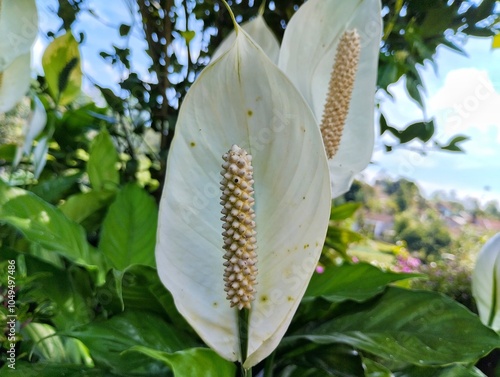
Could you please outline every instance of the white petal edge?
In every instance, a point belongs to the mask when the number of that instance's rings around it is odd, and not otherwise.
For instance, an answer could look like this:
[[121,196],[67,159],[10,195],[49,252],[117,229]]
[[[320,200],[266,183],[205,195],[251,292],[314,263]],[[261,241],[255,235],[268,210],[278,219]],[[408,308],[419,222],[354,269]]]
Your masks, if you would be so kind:
[[0,2],[0,34],[3,38],[0,38],[0,72],[4,71],[18,56],[23,55],[29,52],[38,32],[38,18],[35,0],[4,0]]
[[295,84],[312,108],[317,120],[321,121],[331,73],[335,57],[338,41],[344,31],[356,29],[361,38],[361,54],[349,112],[338,152],[329,163],[331,174],[332,197],[336,197],[348,191],[355,174],[363,170],[369,163],[372,155],[374,142],[374,99],[376,87],[378,61],[382,28],[380,0],[360,0],[354,1],[332,0],[309,0],[294,15],[286,29],[280,54],[279,65]]
[[[262,15],[259,14],[253,19],[242,24],[241,28],[253,39],[255,43],[261,47],[264,52],[274,63],[278,62],[280,46],[276,37],[265,21]],[[217,48],[212,56],[212,61],[215,60],[228,50],[229,50],[235,40],[236,34],[234,29],[221,43]]]
[[44,107],[39,98],[35,96],[33,101],[34,105],[34,108],[27,123],[24,131],[25,137],[22,145],[17,148],[16,152],[16,156],[13,163],[13,166],[16,167],[19,163],[23,155],[29,155],[31,152],[33,142],[40,133],[42,132],[46,125],[47,121],[47,115]]
[[219,185],[222,156],[235,143],[252,154],[254,168],[258,257],[257,294],[250,313],[249,354],[245,367],[253,366],[272,352],[284,334],[303,295],[320,255],[328,224],[331,200],[327,162],[320,133],[310,109],[288,79],[262,52],[241,29],[233,47],[204,70],[187,95],[181,108],[176,131],[169,156],[164,190],[161,201],[156,252],[158,272],[163,283],[173,295],[177,308],[205,342],[227,360],[240,360],[236,310],[229,307],[223,288],[222,229]]
[[487,325],[490,318],[490,314],[493,302],[494,282],[496,275],[496,302],[497,308],[495,316],[491,326],[496,331],[500,331],[500,233],[498,233],[487,241],[477,256],[476,264],[473,271],[472,278],[472,292],[478,308],[480,318],[483,324]]
[[29,88],[31,78],[30,59],[30,54],[29,52],[16,58],[11,65],[6,68],[0,75],[0,113],[6,112],[12,109],[23,96],[25,95]]

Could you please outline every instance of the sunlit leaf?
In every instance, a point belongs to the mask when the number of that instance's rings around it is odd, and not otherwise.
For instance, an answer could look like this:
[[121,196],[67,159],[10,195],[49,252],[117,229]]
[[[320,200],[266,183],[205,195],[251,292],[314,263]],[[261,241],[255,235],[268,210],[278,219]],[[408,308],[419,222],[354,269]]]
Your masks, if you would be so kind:
[[74,337],[82,341],[88,348],[96,366],[109,368],[113,371],[122,374],[136,374],[148,376],[164,376],[167,369],[159,363],[149,359],[138,353],[132,352],[123,353],[135,346],[143,346],[155,350],[165,352],[174,352],[198,345],[190,336],[163,320],[160,316],[144,311],[126,311],[107,320],[101,321],[94,321],[69,331],[64,332],[65,335]]
[[355,264],[347,264],[337,267],[328,267],[322,274],[314,274],[306,292],[304,298],[308,298],[321,297],[331,302],[340,302],[348,300],[353,300],[358,302],[362,302],[383,292],[387,287],[391,283],[402,280],[420,276],[416,274],[402,274],[390,272],[385,272],[367,263],[359,263]]
[[228,362],[215,353],[213,350],[205,348],[193,348],[172,353],[163,352],[145,347],[137,346],[129,350],[139,352],[151,358],[161,361],[170,367],[176,377],[192,376],[215,377],[232,377],[235,375],[236,367],[233,363]]
[[118,188],[119,182],[119,174],[116,166],[119,160],[118,153],[114,145],[111,137],[107,131],[104,128],[94,139],[91,146],[89,158],[87,165],[87,172],[91,183],[94,190],[114,190]]
[[305,339],[317,344],[343,343],[386,359],[424,366],[434,366],[450,364],[458,360],[464,363],[473,363],[500,345],[500,335],[481,324],[478,317],[452,299],[433,292],[404,290],[399,288],[389,287],[385,293],[371,301],[369,305],[347,302],[338,307],[334,318],[319,325],[313,329],[309,326],[303,333],[285,338],[289,342]]
[[79,95],[82,77],[80,56],[78,43],[70,31],[63,35],[57,38],[51,42],[45,51],[42,60],[46,80],[52,97],[57,104],[64,105],[70,103]]
[[158,210],[154,199],[144,190],[138,186],[133,184],[127,184],[117,195],[115,202],[110,206],[107,214],[104,220],[99,248],[112,263],[115,268],[122,270],[133,264],[142,264],[155,267],[154,247],[155,249]]

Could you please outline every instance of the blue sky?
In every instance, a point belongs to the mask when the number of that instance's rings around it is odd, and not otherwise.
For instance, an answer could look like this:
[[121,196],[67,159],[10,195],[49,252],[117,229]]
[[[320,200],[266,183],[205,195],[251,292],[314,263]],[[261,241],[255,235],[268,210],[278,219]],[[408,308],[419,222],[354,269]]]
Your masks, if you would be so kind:
[[[468,56],[463,56],[445,47],[439,47],[436,56],[437,71],[430,63],[426,63],[421,69],[426,92],[425,98],[426,108],[425,114],[407,97],[402,81],[389,87],[394,99],[378,95],[383,110],[391,125],[401,128],[413,122],[435,118],[437,139],[443,144],[456,134],[470,136],[470,140],[462,144],[466,154],[430,151],[424,156],[410,150],[399,149],[385,154],[382,140],[377,140],[372,164],[362,175],[369,181],[379,174],[385,174],[395,177],[403,177],[416,181],[427,195],[437,190],[454,191],[458,197],[474,196],[483,202],[493,199],[500,200],[500,49],[491,50],[491,38],[471,38],[462,41]],[[148,77],[147,67],[149,58],[144,52],[145,44],[142,38],[142,30],[134,12],[127,6],[135,2],[126,0],[100,1],[89,0],[89,5],[100,19],[85,14],[76,21],[76,31],[84,31],[87,37],[81,49],[84,71],[100,85],[111,87],[125,74],[115,70],[96,54],[99,50],[111,51],[112,43],[124,48],[125,41],[119,37],[117,30],[121,23],[133,24],[130,43],[134,61],[134,69],[140,72],[143,79]],[[57,9],[57,0],[37,0],[42,31],[55,30],[58,26],[57,21],[47,9]],[[40,60],[48,41],[39,38],[35,44],[33,62],[37,70],[41,73]],[[87,81],[84,86],[87,93],[94,96],[98,93]],[[185,56],[179,46],[174,46],[178,57]],[[197,29],[190,19],[190,28]],[[200,45],[195,39],[191,46]]]
[[443,144],[457,134],[469,136],[470,140],[461,144],[466,153],[457,153],[430,151],[424,156],[412,151],[402,149],[389,153],[384,153],[380,140],[373,157],[373,165],[363,173],[369,180],[380,173],[387,174],[394,177],[401,176],[416,181],[427,195],[436,190],[454,191],[457,197],[474,196],[483,202],[494,199],[500,200],[500,50],[491,50],[491,38],[470,38],[463,42],[468,56],[463,56],[445,47],[439,47],[436,56],[437,71],[429,62],[420,69],[426,89],[425,101],[426,105],[426,115],[408,98],[401,81],[389,88],[395,100],[380,95],[383,111],[387,114],[389,123],[400,128],[417,121],[435,118],[437,139]]

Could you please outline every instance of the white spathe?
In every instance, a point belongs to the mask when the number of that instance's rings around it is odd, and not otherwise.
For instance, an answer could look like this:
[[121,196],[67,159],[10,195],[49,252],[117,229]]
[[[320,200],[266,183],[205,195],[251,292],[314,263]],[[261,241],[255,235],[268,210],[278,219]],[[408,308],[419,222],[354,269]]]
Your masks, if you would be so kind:
[[30,57],[30,52],[19,56],[2,72],[0,72],[0,113],[10,111],[25,94],[29,88],[31,78]]
[[[31,154],[33,142],[38,137],[45,127],[47,122],[47,115],[44,107],[42,103],[39,98],[35,96],[33,100],[34,108],[27,123],[25,125],[23,131],[24,137],[23,144],[17,147],[16,154],[13,162],[13,166],[16,167],[20,162],[23,155],[28,156]],[[35,175],[37,178],[38,176],[36,173]],[[36,150],[39,151],[40,147]],[[36,165],[40,167],[40,164]],[[43,158],[44,156],[40,156]]]
[[250,310],[248,356],[243,366],[249,368],[265,358],[275,349],[288,327],[304,293],[320,255],[328,224],[331,198],[328,167],[320,132],[310,108],[291,82],[267,57],[240,27],[232,47],[205,69],[190,89],[181,107],[174,137],[169,155],[165,184],[160,207],[156,254],[159,277],[174,297],[176,307],[205,342],[225,358],[232,361],[241,360],[236,308],[231,308],[224,291],[223,245],[219,181],[223,155],[236,143],[253,156],[258,272],[256,298]]
[[331,73],[338,43],[344,31],[356,29],[361,39],[361,53],[348,115],[345,125],[339,149],[334,157],[329,162],[332,191],[332,196],[336,197],[348,191],[356,174],[363,170],[369,163],[373,152],[374,140],[374,98],[376,87],[377,73],[382,27],[380,0],[359,0],[355,1],[335,0],[310,0],[303,5],[292,18],[284,34],[278,65],[294,83],[312,108],[317,120],[321,121]]
[[0,39],[0,72],[2,72],[19,56],[29,53],[32,45],[38,33],[38,18],[35,0],[4,0],[0,2],[0,35],[2,36]]
[[[361,55],[349,111],[339,149],[336,155],[329,162],[332,196],[337,197],[348,191],[356,174],[362,171],[370,163],[374,144],[374,115],[375,107],[374,98],[376,86],[379,53],[382,31],[381,6],[380,0],[309,0],[294,14],[286,28],[277,63],[302,94],[312,109],[319,127],[321,121],[338,43],[343,33],[348,30],[356,29],[361,39]],[[246,29],[250,35],[273,60],[275,49],[270,41],[274,36],[260,15],[246,24]],[[228,47],[227,41],[223,41],[217,51],[218,55]]]
[[473,271],[472,278],[472,292],[476,302],[480,318],[483,323],[496,331],[500,331],[500,233],[498,233],[487,241],[477,256],[476,264]]
[[[262,15],[263,14],[258,14],[255,18],[240,25],[240,26],[253,40],[274,63],[278,62],[280,47],[278,40],[266,23]],[[230,49],[236,37],[236,31],[233,30],[220,44],[212,55],[212,61],[216,59],[229,49]]]

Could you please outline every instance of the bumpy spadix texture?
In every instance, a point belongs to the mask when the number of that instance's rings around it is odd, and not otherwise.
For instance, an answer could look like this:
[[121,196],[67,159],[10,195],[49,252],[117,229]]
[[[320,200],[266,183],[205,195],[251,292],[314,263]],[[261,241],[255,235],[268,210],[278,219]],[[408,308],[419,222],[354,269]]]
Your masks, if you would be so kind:
[[253,197],[253,168],[251,164],[251,155],[237,145],[233,145],[229,151],[223,157],[221,188],[222,193],[221,198],[222,212],[224,249],[225,269],[224,275],[225,289],[231,307],[237,306],[240,310],[244,308],[250,309],[251,303],[254,299],[257,272],[256,261],[257,263],[256,247],[255,214],[253,208],[255,201]]
[[321,125],[321,130],[327,155],[329,159],[334,157],[339,147],[349,109],[350,103],[358,66],[361,46],[360,45],[360,37],[356,30],[344,32],[338,44],[335,62],[330,80],[329,87],[323,114]]
[[476,264],[473,271],[472,278],[472,292],[476,302],[481,321],[492,328],[496,331],[500,331],[500,233],[498,233],[486,243],[478,254]]
[[308,0],[294,15],[287,26],[280,51],[278,66],[286,73],[310,105],[319,123],[322,119],[325,108],[325,101],[328,96],[332,68],[341,38],[346,30],[357,30],[360,40],[359,62],[344,128],[334,156],[328,162],[330,170],[332,197],[336,197],[348,191],[355,175],[364,169],[370,161],[374,143],[374,124],[375,94],[382,25],[380,0]]
[[[178,310],[206,343],[226,359],[243,361],[246,368],[256,365],[274,350],[287,330],[317,264],[325,238],[330,214],[331,200],[327,160],[320,131],[315,118],[304,99],[287,77],[276,67],[242,29],[238,27],[238,32],[232,46],[202,72],[187,94],[180,109],[174,137],[168,158],[164,190],[160,206],[156,254],[158,272],[162,282],[171,292]],[[252,157],[255,207],[256,242],[258,257],[257,288],[249,311],[248,330],[248,359],[242,360],[239,341],[238,310],[228,303],[225,290],[223,255],[224,238],[221,226],[221,158],[234,143],[245,149]]]

